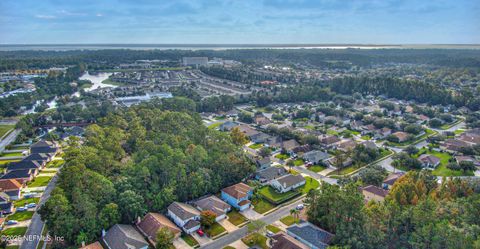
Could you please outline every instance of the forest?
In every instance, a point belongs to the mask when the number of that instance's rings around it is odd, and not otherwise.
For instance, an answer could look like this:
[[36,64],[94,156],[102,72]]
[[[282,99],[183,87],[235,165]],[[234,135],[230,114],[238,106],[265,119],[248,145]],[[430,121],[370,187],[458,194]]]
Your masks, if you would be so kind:
[[180,101],[166,104],[154,103],[119,110],[108,115],[86,129],[86,144],[80,145],[73,141],[65,154],[66,164],[60,174],[57,186],[49,199],[39,212],[46,223],[51,235],[64,236],[69,243],[79,245],[82,241],[91,242],[97,239],[102,231],[119,222],[128,224],[149,211],[162,212],[173,201],[188,201],[210,193],[216,193],[222,188],[238,182],[254,171],[254,166],[244,155],[239,145],[234,144],[231,137],[227,134],[206,128],[202,123],[200,116]]

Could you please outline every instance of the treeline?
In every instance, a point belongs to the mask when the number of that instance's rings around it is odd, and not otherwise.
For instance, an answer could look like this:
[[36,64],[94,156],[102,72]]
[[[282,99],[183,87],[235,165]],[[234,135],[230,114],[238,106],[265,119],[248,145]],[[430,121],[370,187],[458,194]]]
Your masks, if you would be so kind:
[[60,174],[57,186],[49,199],[40,211],[51,235],[63,236],[68,243],[79,245],[82,241],[91,242],[99,238],[102,229],[107,229],[112,225],[119,222],[128,224],[149,211],[163,212],[172,201],[187,201],[211,193],[217,193],[221,188],[238,182],[253,171],[254,167],[245,156],[240,147],[234,145],[230,136],[207,128],[203,125],[200,116],[189,111],[191,99],[173,103],[161,104],[155,101],[142,106],[136,106],[110,114],[94,125],[89,126],[86,131],[86,142],[83,146],[73,143],[65,155],[66,163]]
[[244,83],[246,84],[253,85],[253,84],[258,85],[260,81],[276,81],[284,83],[295,83],[296,79],[294,75],[286,74],[276,75],[264,73],[256,73],[251,69],[247,67],[231,69],[223,67],[217,66],[210,66],[208,67],[201,67],[200,70],[204,73],[216,77]]
[[363,197],[356,184],[348,184],[342,188],[336,185],[322,184],[320,189],[311,191],[307,196],[306,202],[309,206],[307,213],[309,221],[334,234],[333,244],[342,248],[449,248],[453,249],[462,248],[478,248],[480,244],[480,188],[479,182],[457,179],[445,179],[442,184],[437,184],[437,178],[427,171],[411,171],[397,181],[386,198],[384,202],[370,202],[365,206]]

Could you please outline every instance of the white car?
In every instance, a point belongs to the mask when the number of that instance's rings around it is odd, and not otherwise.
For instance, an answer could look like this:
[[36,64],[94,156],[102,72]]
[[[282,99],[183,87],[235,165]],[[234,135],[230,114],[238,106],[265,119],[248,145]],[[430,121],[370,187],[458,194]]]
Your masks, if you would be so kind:
[[300,204],[295,207],[297,208],[295,209],[300,210],[304,209],[304,204]]

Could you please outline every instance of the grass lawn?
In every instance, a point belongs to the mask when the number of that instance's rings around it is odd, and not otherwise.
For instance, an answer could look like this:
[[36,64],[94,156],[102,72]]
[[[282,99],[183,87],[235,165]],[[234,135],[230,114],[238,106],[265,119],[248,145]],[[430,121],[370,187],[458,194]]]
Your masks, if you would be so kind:
[[300,166],[304,164],[304,160],[300,158],[298,158],[294,160],[294,165],[296,166]]
[[414,154],[414,158],[416,158],[422,154],[429,154],[434,156],[440,158],[440,164],[437,168],[432,171],[432,174],[438,176],[472,176],[475,174],[471,171],[463,172],[464,171],[458,170],[452,170],[447,168],[449,161],[452,157],[451,155],[445,152],[441,152],[435,151],[434,150],[430,151],[426,148],[422,148],[415,156]]
[[244,243],[250,247],[258,246],[259,247],[263,249],[267,249],[269,248],[267,245],[267,238],[264,236],[258,233],[253,233],[241,239]]
[[320,183],[316,180],[308,176],[305,177],[306,181],[305,185],[301,188],[302,193],[307,194],[310,190],[318,188],[320,185]]
[[189,245],[189,246],[194,247],[198,245],[198,243],[193,236],[185,234],[180,237]]
[[5,247],[7,248],[5,249],[17,249],[21,247],[18,245],[9,245]]
[[281,231],[281,229],[273,225],[268,225],[267,224],[266,229],[274,233],[277,233]]
[[371,136],[367,135],[363,135],[362,137],[361,135],[361,139],[366,140],[371,140],[372,139]]
[[308,168],[309,170],[317,173],[326,169],[327,168],[326,166],[318,165],[314,165]]
[[3,157],[21,157],[24,155],[20,152],[12,152],[10,153],[4,153],[0,156]]
[[261,214],[265,213],[275,207],[275,205],[261,198],[255,198],[257,199],[252,199],[252,204],[254,207],[254,211],[255,211]]
[[259,149],[264,146],[261,144],[253,144],[248,147],[252,149],[253,149],[257,150],[255,149]]
[[299,224],[299,219],[295,220],[293,216],[289,215],[287,216],[286,216],[280,219],[281,222],[288,226],[290,226],[294,224],[295,223]]
[[34,203],[38,204],[39,202],[40,197],[39,199],[39,197],[36,197],[32,198],[25,199],[14,201],[14,206],[17,207],[21,207],[25,206],[25,205],[30,203]]
[[214,237],[226,231],[224,227],[223,227],[219,224],[218,223],[214,223],[213,225],[208,228],[205,228],[204,230],[207,234],[210,237]]
[[13,214],[8,216],[7,219],[10,220],[23,221],[31,219],[34,213],[34,211],[26,211],[22,212],[17,212]]
[[6,236],[23,236],[26,232],[27,231],[27,227],[11,227],[13,228],[8,228],[2,231],[0,234]]
[[38,176],[31,182],[26,185],[29,187],[40,187],[47,186],[49,182],[52,178],[52,176]]
[[337,170],[335,171],[330,172],[328,175],[345,175],[350,173],[356,170],[358,168],[353,165],[351,166],[350,166],[343,168],[338,171]]
[[14,125],[0,125],[0,138],[4,136],[6,133],[7,135],[7,132],[14,128]]
[[63,165],[66,162],[62,159],[57,159],[59,160],[54,160],[50,162],[46,165],[46,168],[57,168]]
[[336,131],[329,129],[328,129],[326,133],[328,134],[326,135],[337,135],[340,134]]
[[266,199],[273,202],[278,204],[292,198],[293,197],[299,194],[295,191],[289,191],[285,193],[280,193],[276,191],[273,187],[269,186],[264,186],[258,190],[260,195],[261,195]]
[[466,131],[463,129],[458,129],[454,131],[454,134],[457,135],[461,134]]
[[222,123],[218,122],[216,123],[214,123],[208,126],[209,129],[215,129],[219,127]]
[[227,247],[223,247],[223,249],[237,249],[235,247],[229,246],[225,246]]
[[291,157],[290,156],[290,155],[280,153],[280,154],[275,155],[275,157],[281,160],[285,160]]
[[19,160],[18,159],[12,160],[1,160],[1,157],[0,159],[0,165],[4,165],[11,162],[18,162]]
[[228,218],[229,217],[228,221],[237,226],[246,222],[248,219],[241,214],[237,211],[235,210],[230,211],[232,212],[227,213]]

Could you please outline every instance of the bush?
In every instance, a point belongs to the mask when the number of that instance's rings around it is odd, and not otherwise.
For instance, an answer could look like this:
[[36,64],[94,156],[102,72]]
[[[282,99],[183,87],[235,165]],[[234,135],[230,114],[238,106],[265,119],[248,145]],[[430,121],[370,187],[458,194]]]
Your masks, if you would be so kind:
[[461,169],[459,165],[455,162],[450,162],[452,163],[448,163],[447,168],[451,170],[459,170]]

